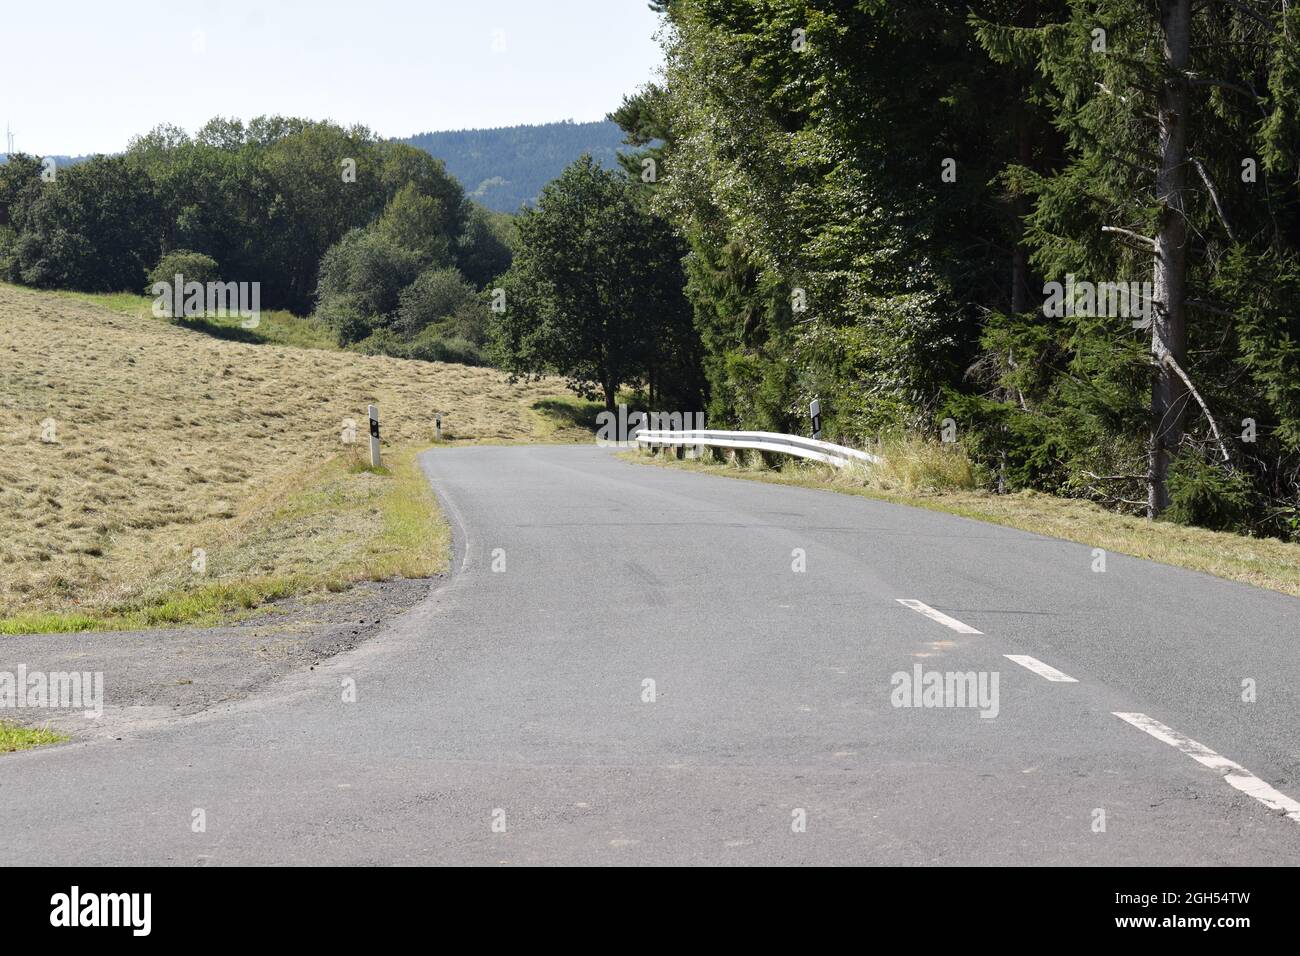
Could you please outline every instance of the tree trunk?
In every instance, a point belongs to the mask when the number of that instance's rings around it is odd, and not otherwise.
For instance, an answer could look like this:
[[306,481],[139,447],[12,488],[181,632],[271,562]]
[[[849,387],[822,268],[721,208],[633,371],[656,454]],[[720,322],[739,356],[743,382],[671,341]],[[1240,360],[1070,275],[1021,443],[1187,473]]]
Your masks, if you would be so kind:
[[606,411],[613,412],[617,410],[616,404],[617,390],[617,385],[612,383],[607,382],[603,384],[604,399]]
[[[1029,197],[1019,192],[1013,200],[1015,243],[1012,251],[1011,308],[1012,313],[1025,313],[1032,307],[1029,253],[1024,241],[1024,223],[1030,211]],[[1033,161],[1033,145],[1029,122],[1023,102],[1025,92],[1022,86],[1018,83],[1013,85],[1012,96],[1015,103],[1015,121],[1017,141],[1017,159],[1022,166],[1029,167]]]
[[1171,75],[1163,81],[1158,98],[1158,114],[1161,163],[1157,178],[1157,200],[1163,206],[1156,236],[1151,354],[1157,363],[1152,394],[1148,473],[1148,516],[1155,519],[1170,503],[1167,480],[1170,458],[1181,442],[1186,393],[1182,380],[1162,359],[1170,353],[1180,365],[1185,365],[1186,339],[1185,297],[1186,293],[1187,233],[1185,194],[1187,177],[1188,85],[1184,75],[1188,67],[1191,25],[1191,0],[1160,0],[1165,66]]

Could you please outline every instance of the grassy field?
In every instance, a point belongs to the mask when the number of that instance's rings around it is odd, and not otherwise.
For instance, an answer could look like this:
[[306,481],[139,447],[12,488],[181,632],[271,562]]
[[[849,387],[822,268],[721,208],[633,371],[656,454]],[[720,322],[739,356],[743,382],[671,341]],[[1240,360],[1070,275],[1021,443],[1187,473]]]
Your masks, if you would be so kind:
[[1233,534],[1115,514],[1091,502],[1031,492],[999,495],[974,488],[974,476],[963,455],[907,444],[881,449],[887,465],[873,472],[869,469],[840,471],[817,463],[788,458],[777,468],[765,466],[758,455],[747,455],[742,462],[674,460],[665,455],[654,457],[637,450],[622,454],[631,460],[758,481],[825,489],[964,516],[1206,573],[1300,597],[1300,544]]
[[[178,326],[208,334],[214,337],[251,344],[289,345],[304,348],[339,350],[335,336],[329,328],[312,318],[296,316],[286,311],[262,311],[256,329],[244,329],[241,325],[242,319],[237,316],[178,320]],[[48,294],[78,302],[96,305],[119,314],[141,318],[152,317],[153,301],[151,297],[129,293],[84,293],[68,291],[55,291]],[[17,290],[15,286],[0,283],[0,287]]]
[[[413,452],[433,444],[434,413],[442,413],[444,441],[459,442],[590,439],[589,433],[544,411],[564,390],[558,381],[511,384],[496,370],[367,356],[331,349],[237,341],[219,332],[173,324],[132,306],[139,296],[91,297],[41,292],[0,285],[0,633],[141,626],[211,620],[285,594],[344,587],[350,581],[434,574],[445,566],[448,537]],[[361,468],[368,402],[380,405],[386,469],[378,475]],[[276,327],[265,315],[261,332]],[[356,443],[343,441],[352,426]]]

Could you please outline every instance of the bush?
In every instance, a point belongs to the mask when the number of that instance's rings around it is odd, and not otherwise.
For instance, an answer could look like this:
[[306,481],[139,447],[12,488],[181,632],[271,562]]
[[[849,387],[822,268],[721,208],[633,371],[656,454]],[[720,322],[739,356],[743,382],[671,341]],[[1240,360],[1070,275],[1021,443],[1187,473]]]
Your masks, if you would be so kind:
[[485,355],[479,346],[463,338],[456,337],[440,338],[430,335],[423,335],[408,344],[408,352],[407,357],[431,362],[445,362],[476,366],[487,364]]
[[176,250],[163,256],[149,274],[145,292],[152,295],[152,287],[156,283],[174,284],[177,275],[181,275],[183,283],[198,282],[203,284],[221,281],[218,263],[208,255],[187,250]]
[[346,347],[362,341],[374,333],[379,322],[377,317],[367,315],[358,308],[348,295],[340,295],[323,300],[315,314],[317,319],[334,331],[339,345]]
[[485,356],[479,347],[469,341],[458,338],[440,338],[432,329],[413,340],[407,340],[390,328],[379,328],[348,346],[353,350],[368,355],[385,355],[398,358],[431,362],[445,362],[476,366],[486,364]]
[[428,327],[442,323],[475,300],[475,292],[457,269],[448,267],[425,270],[408,286],[400,292],[396,326],[406,336],[416,336]]
[[1176,523],[1194,525],[1216,530],[1246,530],[1251,517],[1256,511],[1256,495],[1247,476],[1192,456],[1183,456],[1175,460],[1168,479],[1171,504],[1165,516]]

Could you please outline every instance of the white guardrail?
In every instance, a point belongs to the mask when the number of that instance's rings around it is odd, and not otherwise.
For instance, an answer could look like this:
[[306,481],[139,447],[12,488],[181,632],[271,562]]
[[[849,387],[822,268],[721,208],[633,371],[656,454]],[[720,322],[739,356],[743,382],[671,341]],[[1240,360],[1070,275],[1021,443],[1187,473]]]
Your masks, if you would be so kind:
[[710,447],[755,450],[787,454],[817,461],[841,468],[856,461],[876,465],[882,459],[870,453],[815,439],[785,434],[753,431],[683,430],[662,430],[640,430],[635,437],[638,445],[647,446],[653,451],[662,447]]

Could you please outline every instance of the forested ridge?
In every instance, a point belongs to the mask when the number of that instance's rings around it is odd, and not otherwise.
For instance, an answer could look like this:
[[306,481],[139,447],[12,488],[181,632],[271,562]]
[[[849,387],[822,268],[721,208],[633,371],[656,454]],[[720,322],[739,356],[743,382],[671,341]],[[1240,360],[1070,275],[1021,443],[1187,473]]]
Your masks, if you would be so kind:
[[606,167],[616,168],[618,155],[623,146],[623,134],[617,125],[609,121],[579,123],[564,121],[544,124],[524,124],[508,127],[420,133],[400,140],[425,150],[445,163],[447,169],[463,186],[472,199],[495,211],[514,213],[523,205],[534,202],[544,185],[558,175],[566,166],[585,153]]
[[[667,73],[612,114],[642,151],[658,170],[648,205],[686,240],[686,289],[702,348],[711,425],[803,430],[807,402],[819,396],[830,437],[851,443],[902,430],[951,439],[983,467],[989,487],[1042,489],[1195,523],[1294,537],[1300,460],[1300,177],[1300,9],[1279,0],[1094,0],[894,3],[881,0],[671,0],[653,4],[667,19]],[[1114,314],[1092,287],[1146,282],[1146,312]],[[1053,281],[1082,291],[1062,309],[1045,308]]]

